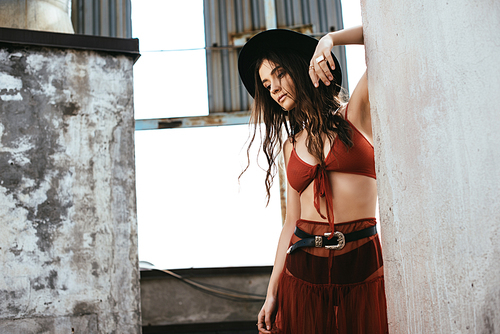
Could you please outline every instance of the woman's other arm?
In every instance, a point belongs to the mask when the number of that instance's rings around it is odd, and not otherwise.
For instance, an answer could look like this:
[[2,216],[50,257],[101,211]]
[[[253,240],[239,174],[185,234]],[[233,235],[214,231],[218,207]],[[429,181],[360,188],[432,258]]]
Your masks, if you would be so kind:
[[349,100],[348,109],[348,118],[351,123],[353,123],[356,128],[363,133],[363,134],[373,145],[372,122],[371,124],[370,104],[368,90],[368,85],[367,74],[366,71],[357,84]]
[[[310,63],[309,75],[315,87],[319,87],[319,80],[323,81],[324,85],[329,85],[331,80],[333,80],[333,76],[330,70],[336,67],[331,55],[331,50],[333,46],[340,45],[364,44],[363,31],[362,25],[354,28],[345,29],[329,33],[321,38],[317,46]],[[323,56],[326,61],[317,62],[318,57],[320,57]]]
[[[287,199],[285,224],[282,229],[279,240],[273,269],[268,286],[266,300],[261,310],[258,315],[258,329],[260,333],[272,333],[275,328],[272,328],[276,313],[276,300],[279,278],[283,270],[287,251],[290,240],[295,228],[296,222],[300,217],[300,203],[299,194],[287,182]],[[283,151],[285,158],[285,166],[287,166],[288,162],[293,146],[290,140],[287,140],[284,145]]]

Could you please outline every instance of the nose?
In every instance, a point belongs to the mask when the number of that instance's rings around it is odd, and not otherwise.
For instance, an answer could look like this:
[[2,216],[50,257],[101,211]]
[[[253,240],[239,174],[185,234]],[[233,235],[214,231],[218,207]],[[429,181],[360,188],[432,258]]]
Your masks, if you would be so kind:
[[271,93],[275,94],[276,93],[279,91],[281,86],[280,85],[278,81],[274,80],[271,83]]

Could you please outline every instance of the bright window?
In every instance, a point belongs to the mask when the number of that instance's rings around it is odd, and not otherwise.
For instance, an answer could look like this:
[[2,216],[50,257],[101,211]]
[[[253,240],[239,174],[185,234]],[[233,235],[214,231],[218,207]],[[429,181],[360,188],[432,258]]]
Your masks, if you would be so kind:
[[234,126],[142,131],[136,132],[136,159],[139,236],[139,258],[161,268],[212,267],[272,265],[281,226],[280,196],[277,177],[269,206],[265,207],[264,173],[254,162],[238,183],[238,176],[246,164],[246,150],[242,148],[248,135],[248,125]]
[[186,116],[203,115],[208,115],[208,101],[206,67],[203,0],[132,0],[132,11],[133,37],[139,38],[141,56],[134,66],[134,95],[135,115],[136,119],[160,118]]

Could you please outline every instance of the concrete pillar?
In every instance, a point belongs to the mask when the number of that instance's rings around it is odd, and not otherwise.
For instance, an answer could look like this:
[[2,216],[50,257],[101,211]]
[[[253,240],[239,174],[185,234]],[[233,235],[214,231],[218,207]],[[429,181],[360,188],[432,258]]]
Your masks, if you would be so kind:
[[0,3],[0,27],[14,28],[46,31],[68,33],[74,33],[73,27],[71,21],[71,0],[2,0]]
[[[96,45],[111,50],[118,42],[114,39],[68,35],[66,41],[76,40],[75,47],[82,47],[88,50],[74,49],[70,46],[54,48],[28,45],[22,40],[0,46],[0,198],[0,310],[0,334],[31,333],[141,333],[135,184],[133,95],[132,70],[134,59],[118,49],[111,53],[91,50]],[[31,43],[53,43],[61,38],[60,34],[16,30],[17,35],[25,34]],[[13,34],[13,30],[0,30],[0,36]]]
[[500,329],[500,46],[500,2],[472,0],[371,1],[362,0],[362,8],[374,132],[379,193],[389,319],[391,333],[497,333]]

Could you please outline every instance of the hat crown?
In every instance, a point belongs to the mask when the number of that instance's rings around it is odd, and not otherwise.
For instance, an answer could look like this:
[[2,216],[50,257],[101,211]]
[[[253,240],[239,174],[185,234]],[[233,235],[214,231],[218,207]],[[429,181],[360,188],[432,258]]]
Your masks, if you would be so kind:
[[[243,47],[240,52],[238,60],[238,68],[240,77],[245,87],[251,96],[255,98],[255,74],[257,61],[261,59],[270,52],[280,53],[286,50],[286,52],[293,52],[303,58],[308,63],[313,56],[315,50],[318,43],[317,39],[291,30],[283,29],[274,29],[261,32],[250,39]],[[332,54],[335,64],[334,76],[336,83],[340,86],[342,78],[339,62],[332,52]]]

